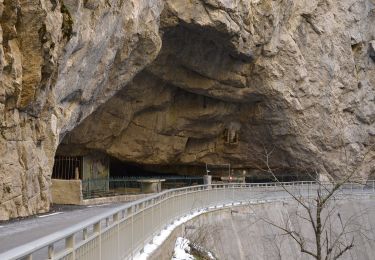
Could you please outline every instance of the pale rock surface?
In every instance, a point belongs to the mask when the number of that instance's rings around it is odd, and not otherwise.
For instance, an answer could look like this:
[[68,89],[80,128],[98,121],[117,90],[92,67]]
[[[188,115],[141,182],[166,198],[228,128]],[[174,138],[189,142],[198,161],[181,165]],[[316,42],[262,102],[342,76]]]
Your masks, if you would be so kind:
[[[271,159],[272,166],[287,171],[318,171],[332,177],[341,177],[353,170],[366,179],[374,170],[374,62],[370,59],[375,29],[368,25],[374,22],[374,4],[369,1],[350,1],[337,3],[310,1],[290,1],[282,3],[267,1],[240,1],[235,4],[231,1],[193,1],[189,4],[185,1],[167,1],[161,16],[161,30],[163,34],[163,46],[156,60],[109,102],[101,107],[72,132],[66,141],[68,150],[73,146],[101,150],[122,160],[153,165],[176,165],[231,162],[233,167],[256,169],[264,158],[263,145],[269,150],[275,149]],[[224,131],[234,126],[239,134],[239,143],[234,145],[225,144]]]
[[51,172],[55,151],[62,137],[120,89],[158,54],[161,44],[158,28],[158,19],[163,6],[162,1],[131,1],[109,0],[104,1],[48,0],[37,1],[1,0],[0,5],[1,26],[0,35],[0,72],[1,76],[0,99],[0,124],[0,220],[43,212],[49,210],[50,196]]
[[[315,171],[334,178],[341,177],[354,170],[364,180],[375,171],[374,141],[375,137],[375,48],[375,0],[297,0],[278,1],[264,0],[162,0],[42,1],[0,0],[0,72],[1,76],[0,99],[0,219],[27,215],[48,210],[50,198],[49,188],[54,155],[59,144],[60,152],[81,153],[91,149],[99,150],[125,161],[157,166],[199,165],[205,163],[231,163],[233,167],[254,170],[262,164],[264,149],[273,150],[271,166],[282,171],[300,172]],[[228,130],[238,133],[238,144],[227,144],[224,134]]]

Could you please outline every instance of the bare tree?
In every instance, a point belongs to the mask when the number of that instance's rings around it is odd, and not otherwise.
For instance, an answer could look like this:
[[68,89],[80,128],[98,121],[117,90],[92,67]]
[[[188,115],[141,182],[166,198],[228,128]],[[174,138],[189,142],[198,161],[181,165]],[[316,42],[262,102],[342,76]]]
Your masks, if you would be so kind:
[[[366,236],[366,231],[360,223],[356,222],[357,218],[366,212],[362,211],[345,218],[341,215],[337,204],[339,192],[351,179],[355,172],[347,172],[344,177],[339,180],[327,182],[321,181],[317,173],[313,174],[308,173],[310,177],[314,180],[309,187],[312,188],[313,193],[306,194],[306,190],[293,188],[282,182],[279,179],[270,166],[270,159],[274,149],[270,151],[264,148],[264,158],[263,162],[266,168],[259,168],[270,175],[278,185],[285,192],[297,203],[298,207],[294,212],[296,217],[294,221],[307,226],[310,230],[310,236],[300,228],[292,223],[292,219],[289,216],[283,224],[266,218],[261,218],[264,222],[276,228],[281,231],[281,235],[286,235],[297,244],[302,254],[308,255],[312,258],[318,260],[334,260],[339,259],[353,248],[355,244],[355,236],[358,235]],[[310,237],[313,233],[313,238]]]
[[[193,255],[203,260],[208,259],[216,259],[213,253],[209,251],[204,247],[211,238],[212,234],[218,231],[218,227],[215,225],[209,224],[211,225],[206,225],[198,219],[194,219],[196,220],[192,220],[190,225],[185,225],[184,230],[182,236],[186,238],[190,241],[189,245],[191,249]],[[218,241],[218,243],[222,243],[222,241]]]

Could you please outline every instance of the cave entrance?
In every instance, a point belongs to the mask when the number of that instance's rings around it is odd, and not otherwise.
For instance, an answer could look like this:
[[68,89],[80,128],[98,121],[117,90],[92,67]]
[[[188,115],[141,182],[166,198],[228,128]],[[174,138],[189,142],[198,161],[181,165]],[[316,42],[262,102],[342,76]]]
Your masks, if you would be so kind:
[[[54,203],[65,204],[80,204],[79,198],[87,199],[91,198],[121,195],[133,195],[159,192],[163,190],[203,184],[203,176],[191,176],[178,174],[178,170],[170,170],[167,164],[160,167],[151,165],[144,165],[125,162],[108,156],[102,153],[93,151],[77,154],[68,154],[68,149],[60,149],[55,157],[55,162],[52,175],[52,195]],[[66,198],[75,196],[74,203]],[[72,193],[72,191],[77,192],[71,196],[66,196],[67,193]],[[59,197],[58,201],[54,200]]]
[[[61,149],[55,158],[52,176],[52,189],[62,187],[61,192],[63,198],[67,191],[74,189],[82,192],[76,197],[90,198],[123,195],[133,195],[159,192],[163,190],[203,184],[204,175],[208,174],[212,176],[212,184],[227,183],[257,183],[274,182],[273,178],[269,174],[255,170],[239,168],[232,169],[230,164],[182,165],[156,165],[138,164],[125,162],[109,156],[103,153],[92,151],[87,151],[81,154],[68,154],[65,148],[64,153]],[[280,181],[286,182],[295,181],[302,181],[313,180],[305,175],[300,175],[282,172],[275,172]]]
[[70,180],[75,179],[87,180],[94,179],[108,179],[110,170],[109,169],[109,158],[105,155],[98,153],[93,153],[81,156],[61,155],[56,155],[52,175],[52,179]]
[[80,204],[82,198],[97,197],[110,193],[109,180],[109,165],[110,161],[107,155],[97,152],[92,152],[81,155],[70,155],[66,152],[58,151],[53,168],[52,177],[52,199],[53,203],[62,204]]

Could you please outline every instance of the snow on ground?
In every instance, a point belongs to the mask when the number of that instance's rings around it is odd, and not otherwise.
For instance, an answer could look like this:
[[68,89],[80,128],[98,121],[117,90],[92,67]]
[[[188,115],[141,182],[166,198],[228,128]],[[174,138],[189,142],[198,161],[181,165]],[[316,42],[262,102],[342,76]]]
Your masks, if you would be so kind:
[[174,246],[173,256],[171,260],[194,260],[197,258],[193,255],[195,255],[204,256],[204,259],[216,260],[212,253],[208,251],[202,247],[194,243],[193,243],[188,239],[182,237],[178,237],[176,240],[175,247]]
[[[212,210],[216,210],[222,208],[236,206],[243,204],[241,203],[229,203],[221,205],[214,206],[208,207],[208,208],[196,211],[179,219],[175,221],[160,232],[160,234],[154,237],[152,241],[144,247],[142,251],[136,254],[134,257],[135,260],[146,260],[151,255],[152,255],[155,250],[166,240],[176,227],[190,220],[199,215]],[[266,201],[259,200],[255,201],[246,202],[250,204],[263,203]],[[209,252],[208,252],[212,259],[215,259],[213,255]]]
[[143,252],[137,254],[134,258],[136,260],[144,260],[146,259],[166,240],[176,227],[194,218],[195,217],[208,211],[209,210],[199,210],[201,211],[196,211],[175,221],[171,224],[161,231],[159,235],[154,237],[151,243],[146,245],[143,250]]
[[174,251],[173,255],[172,260],[194,260],[195,258],[194,256],[190,254],[191,249],[189,245],[190,243],[191,242],[187,239],[182,237],[178,237],[175,244]]

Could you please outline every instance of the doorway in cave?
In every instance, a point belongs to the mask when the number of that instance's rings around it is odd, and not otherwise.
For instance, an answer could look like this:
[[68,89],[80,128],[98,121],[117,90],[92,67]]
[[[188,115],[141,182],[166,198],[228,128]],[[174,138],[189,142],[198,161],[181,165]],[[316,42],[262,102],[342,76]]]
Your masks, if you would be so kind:
[[52,185],[51,187],[53,203],[64,204],[80,204],[80,197],[86,198],[105,195],[110,193],[109,166],[109,157],[105,154],[99,152],[93,151],[82,153],[78,155],[69,153],[67,149],[63,151],[59,151],[55,158],[52,174]]
[[55,157],[52,175],[52,179],[61,179],[65,180],[76,179],[82,179],[83,157],[81,156],[67,156],[57,155]]

